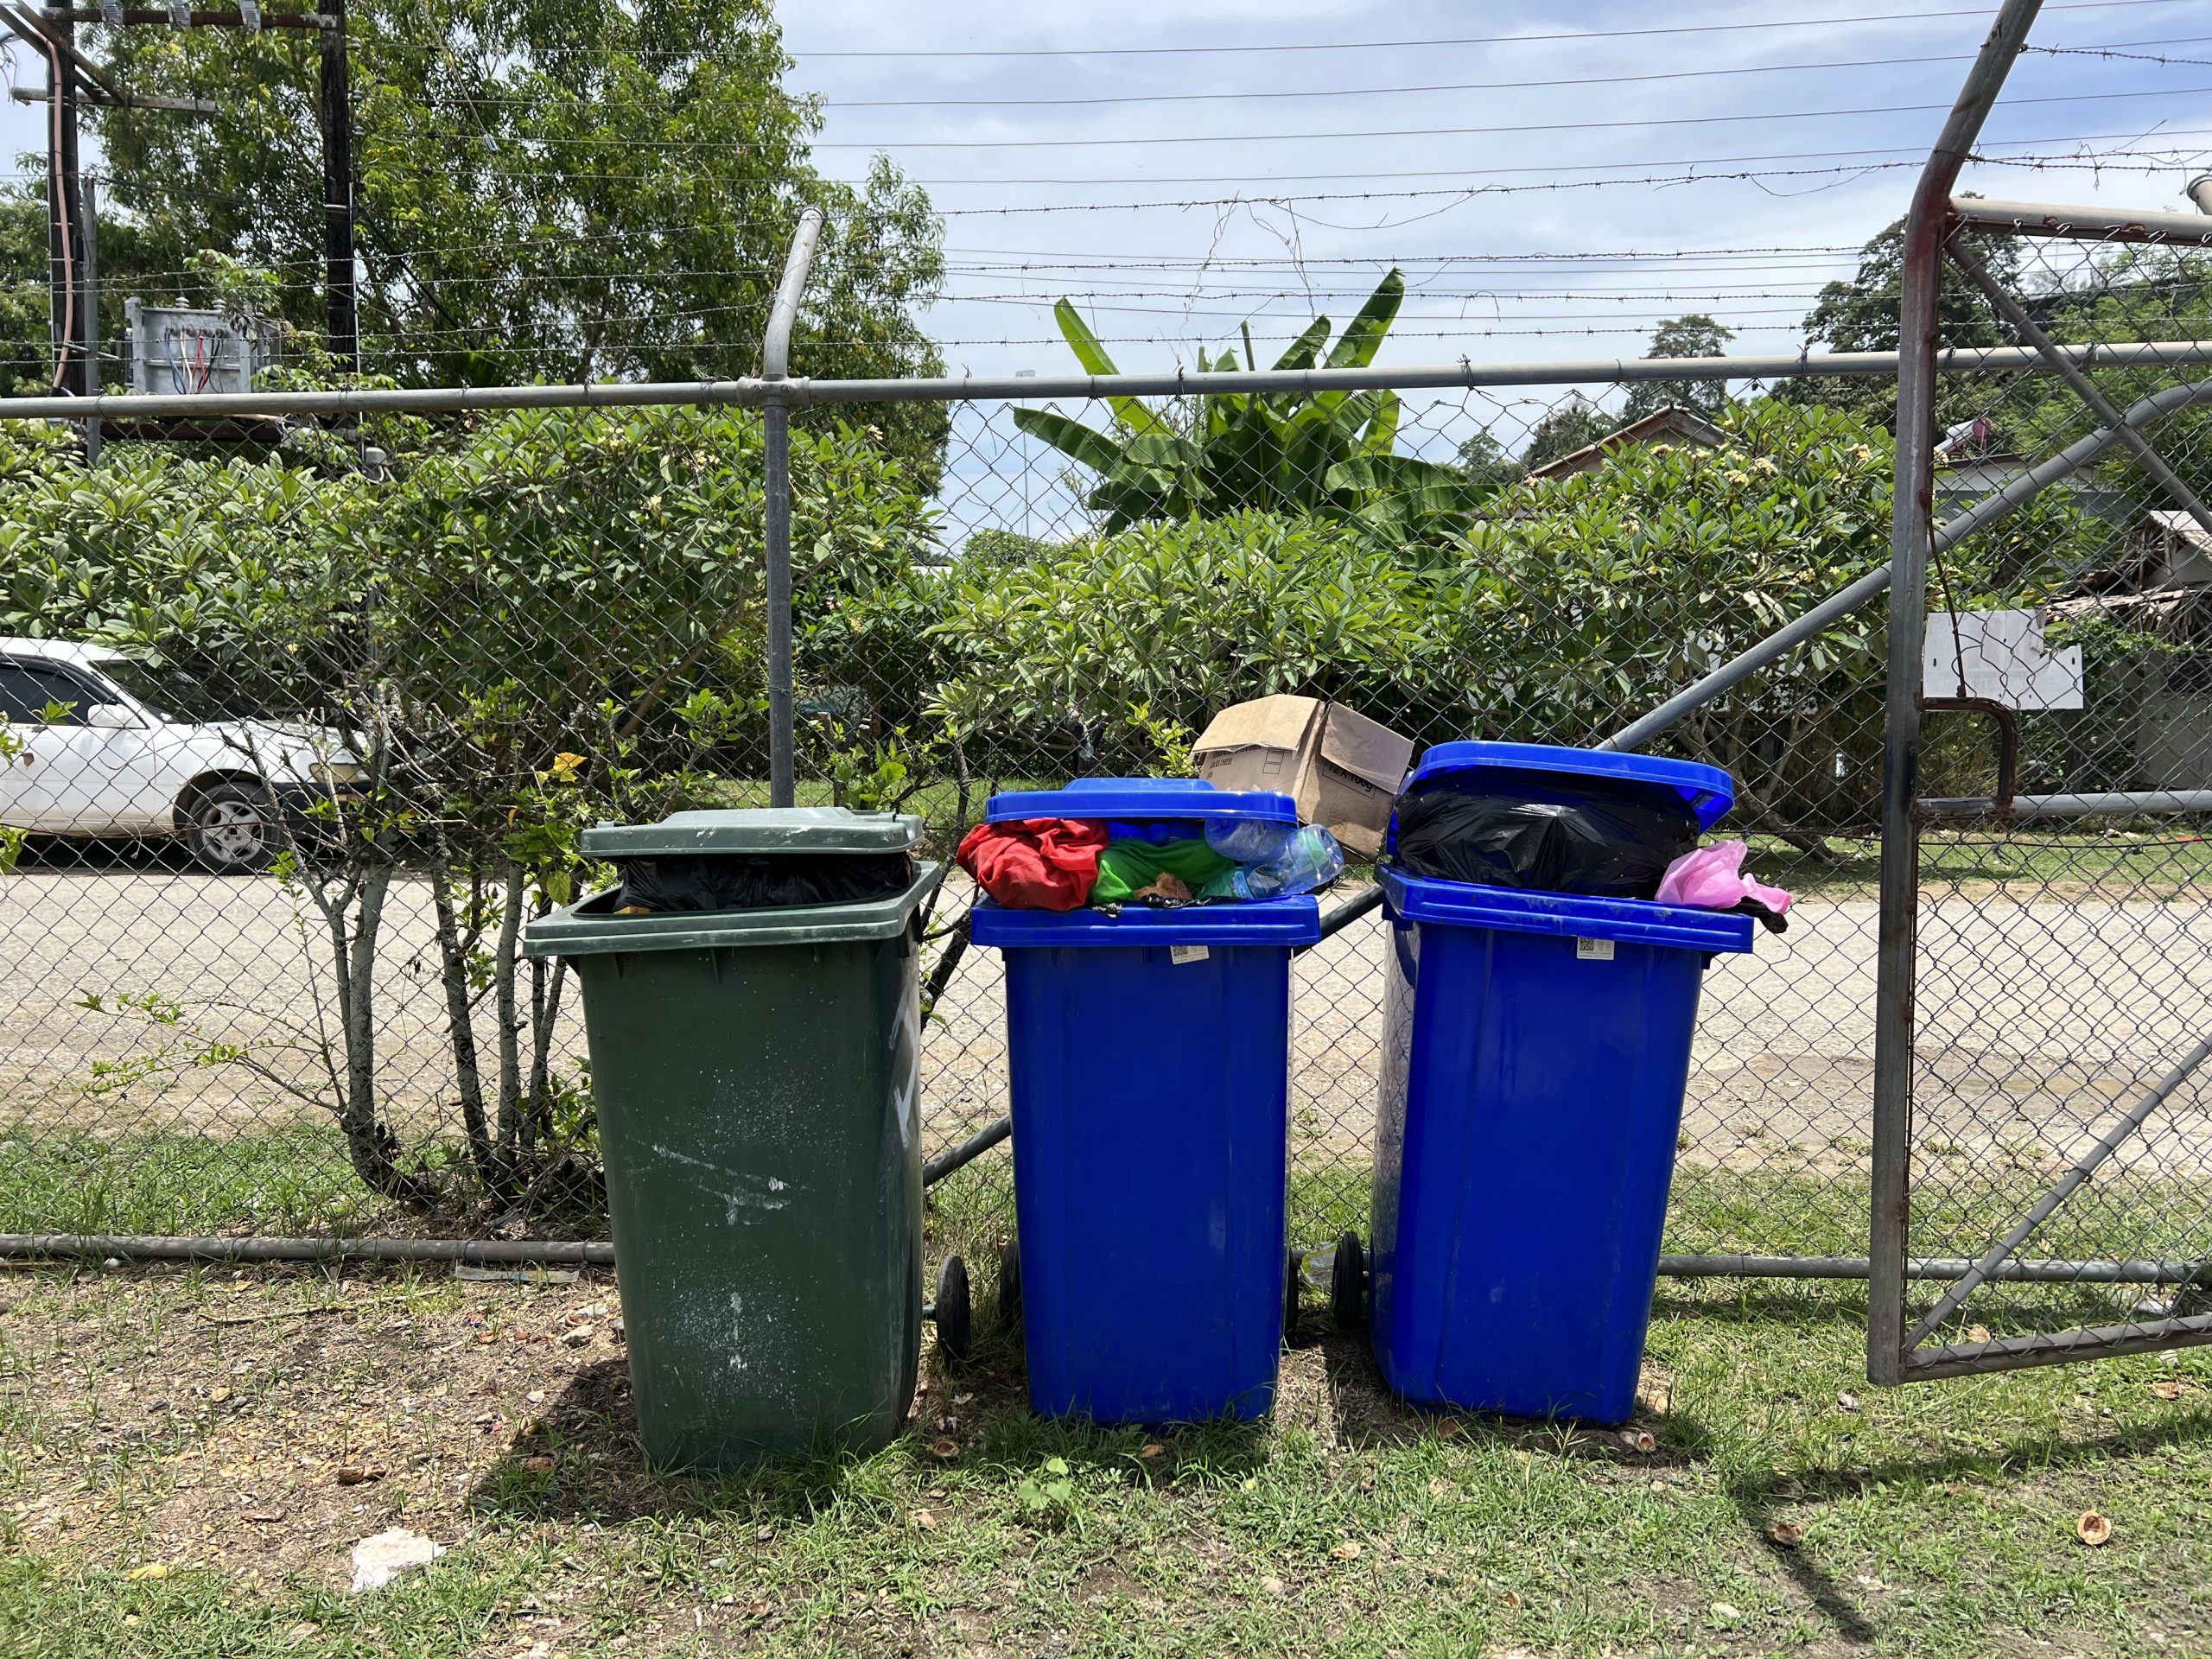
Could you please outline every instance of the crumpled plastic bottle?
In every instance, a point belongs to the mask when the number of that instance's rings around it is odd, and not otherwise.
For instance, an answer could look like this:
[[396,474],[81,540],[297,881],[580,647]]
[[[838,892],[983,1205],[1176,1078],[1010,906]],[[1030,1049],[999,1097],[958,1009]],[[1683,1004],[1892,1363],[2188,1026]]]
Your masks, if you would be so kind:
[[1343,851],[1332,835],[1319,826],[1302,826],[1291,832],[1278,852],[1263,862],[1246,864],[1206,884],[1200,896],[1217,899],[1257,899],[1306,893],[1326,886],[1340,874],[1344,867]]
[[1232,819],[1206,820],[1204,832],[1209,848],[1241,866],[1270,862],[1287,850],[1300,829],[1296,823]]

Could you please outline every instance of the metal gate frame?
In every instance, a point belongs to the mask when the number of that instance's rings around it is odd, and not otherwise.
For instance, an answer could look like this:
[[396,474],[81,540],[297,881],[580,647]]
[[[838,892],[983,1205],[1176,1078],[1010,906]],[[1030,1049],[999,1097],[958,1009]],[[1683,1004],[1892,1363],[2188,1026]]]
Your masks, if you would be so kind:
[[[1900,305],[1898,384],[1879,893],[1868,1333],[1869,1379],[1884,1385],[2212,1343],[2212,1314],[2162,1318],[1932,1346],[1923,1345],[1982,1284],[2025,1277],[2015,1252],[2212,1056],[2212,1033],[2182,1057],[1975,1262],[1937,1263],[1909,1260],[1921,830],[1943,820],[2212,810],[2212,791],[2149,791],[2013,797],[2006,783],[1995,798],[1923,799],[1919,792],[1923,713],[1957,701],[1923,696],[1930,559],[2113,448],[2122,445],[2183,512],[2212,530],[2212,512],[2153,451],[2142,430],[2165,416],[2212,398],[2212,381],[2179,382],[2122,410],[2114,407],[2080,366],[2088,359],[2054,344],[1960,239],[1965,231],[2212,247],[2212,217],[1954,198],[1955,181],[2040,9],[2041,0],[2006,0],[1924,168],[1905,224]],[[1947,257],[2095,417],[2095,429],[1938,530],[1932,523],[1938,301]],[[1925,1313],[1910,1320],[1908,1284],[1936,1278],[1952,1281]],[[2186,1281],[2203,1263],[2156,1263],[2159,1282]],[[2099,1276],[2085,1271],[2061,1281],[2088,1282]]]

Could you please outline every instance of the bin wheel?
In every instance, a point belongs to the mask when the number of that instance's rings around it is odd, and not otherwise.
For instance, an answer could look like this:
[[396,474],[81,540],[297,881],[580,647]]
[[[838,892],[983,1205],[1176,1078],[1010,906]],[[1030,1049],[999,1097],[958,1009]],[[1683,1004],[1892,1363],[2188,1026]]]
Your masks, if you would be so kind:
[[1331,1281],[1331,1305],[1334,1322],[1340,1331],[1354,1333],[1364,1328],[1366,1276],[1363,1249],[1358,1235],[1348,1232],[1338,1240]]
[[1283,1332],[1286,1341],[1294,1339],[1300,1311],[1301,1253],[1294,1247],[1287,1251],[1283,1314]]
[[948,1255],[940,1267],[933,1312],[939,1353],[954,1365],[966,1363],[971,1348],[971,1313],[969,1279],[964,1262],[958,1255]]
[[1010,1330],[1019,1324],[1023,1311],[1020,1280],[1020,1260],[1018,1242],[1010,1240],[1001,1249],[999,1258],[998,1291],[996,1309],[998,1322],[1001,1328]]

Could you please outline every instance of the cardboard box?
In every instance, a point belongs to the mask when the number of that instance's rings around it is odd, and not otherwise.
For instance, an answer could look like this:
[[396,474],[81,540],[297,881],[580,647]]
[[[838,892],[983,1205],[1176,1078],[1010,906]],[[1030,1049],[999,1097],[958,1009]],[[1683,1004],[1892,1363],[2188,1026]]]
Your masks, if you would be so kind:
[[1227,790],[1280,791],[1293,796],[1302,820],[1328,828],[1352,858],[1370,861],[1379,855],[1394,800],[1408,769],[1414,743],[1342,704],[1296,696],[1274,696],[1231,706],[1216,715],[1193,747],[1198,775]]

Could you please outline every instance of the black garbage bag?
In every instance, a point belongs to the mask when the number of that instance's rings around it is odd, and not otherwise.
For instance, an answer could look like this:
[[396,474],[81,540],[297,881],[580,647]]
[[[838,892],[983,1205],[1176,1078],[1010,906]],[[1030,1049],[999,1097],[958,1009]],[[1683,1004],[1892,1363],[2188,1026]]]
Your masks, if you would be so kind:
[[775,908],[866,901],[902,893],[915,878],[912,857],[904,851],[887,854],[696,854],[617,860],[622,882],[615,910],[639,909],[658,912]]
[[1663,786],[1546,772],[1486,770],[1478,774],[1437,776],[1406,791],[1395,802],[1395,864],[1411,875],[1474,884],[1602,897],[1652,899],[1669,862],[1696,847],[1700,830],[1694,814],[1679,795]]

